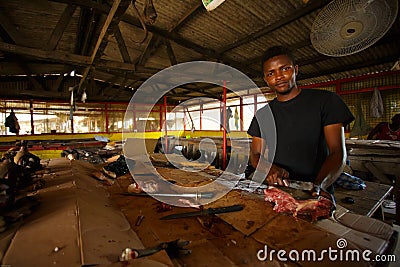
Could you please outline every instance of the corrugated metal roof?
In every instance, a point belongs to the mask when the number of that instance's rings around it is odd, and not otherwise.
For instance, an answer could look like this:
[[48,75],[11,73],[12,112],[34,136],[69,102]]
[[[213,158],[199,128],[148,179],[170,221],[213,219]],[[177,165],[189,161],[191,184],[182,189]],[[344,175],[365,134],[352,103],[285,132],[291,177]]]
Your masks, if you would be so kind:
[[[300,72],[298,78],[299,84],[317,83],[389,70],[400,57],[400,23],[398,15],[391,28],[377,43],[355,54],[339,57],[330,57],[321,54],[314,49],[310,40],[310,32],[317,15],[331,1],[325,0],[304,1],[300,0],[275,1],[255,0],[250,1],[236,0],[227,0],[213,11],[207,13],[200,0],[171,1],[167,0],[152,0],[158,17],[153,25],[146,24],[147,37],[131,1],[121,0],[120,7],[129,3],[127,10],[118,10],[103,41],[98,39],[114,1],[70,0],[51,0],[47,1],[11,0],[0,2],[0,58],[0,91],[2,81],[6,82],[11,75],[29,75],[40,82],[45,78],[43,74],[60,74],[61,82],[52,84],[59,88],[49,88],[31,85],[30,96],[43,98],[44,92],[37,92],[44,89],[51,99],[55,97],[66,99],[70,96],[68,89],[72,79],[83,86],[89,84],[82,79],[95,81],[91,85],[92,90],[99,90],[90,100],[107,100],[111,97],[118,101],[128,101],[135,91],[147,78],[161,70],[175,64],[199,60],[206,60],[223,63],[238,69],[250,77],[260,88],[265,86],[261,76],[260,58],[265,49],[271,46],[282,44],[292,47],[298,61]],[[221,97],[222,88],[202,85],[197,86],[183,87],[168,95],[171,100],[183,99],[196,95]],[[142,16],[146,0],[133,1]],[[72,77],[64,75],[75,69],[78,76]],[[18,92],[8,92],[3,96],[16,96]],[[100,44],[95,52],[96,44]]]

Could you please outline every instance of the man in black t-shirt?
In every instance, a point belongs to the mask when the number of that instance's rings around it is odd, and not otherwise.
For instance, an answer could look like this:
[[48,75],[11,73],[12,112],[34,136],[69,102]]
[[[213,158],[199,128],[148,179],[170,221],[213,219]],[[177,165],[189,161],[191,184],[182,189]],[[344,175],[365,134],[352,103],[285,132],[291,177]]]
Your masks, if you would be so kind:
[[271,185],[275,184],[286,185],[287,179],[309,181],[326,190],[336,179],[343,169],[346,156],[344,140],[344,127],[354,119],[354,117],[342,99],[335,93],[328,91],[308,89],[301,90],[296,83],[296,76],[298,72],[298,67],[291,52],[286,47],[276,46],[267,50],[262,58],[264,79],[268,85],[276,94],[276,98],[264,107],[257,111],[248,130],[248,134],[252,136],[251,153],[251,164],[259,171],[266,173],[266,182]]

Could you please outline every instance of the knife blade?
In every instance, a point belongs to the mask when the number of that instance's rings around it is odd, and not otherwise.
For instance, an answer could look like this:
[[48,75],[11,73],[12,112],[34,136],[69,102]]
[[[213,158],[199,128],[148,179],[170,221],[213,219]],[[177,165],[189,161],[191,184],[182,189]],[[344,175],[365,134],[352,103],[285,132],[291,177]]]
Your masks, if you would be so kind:
[[199,211],[173,214],[168,215],[160,218],[160,220],[167,220],[171,219],[182,218],[200,216],[217,214],[231,212],[243,210],[243,205],[231,205],[233,206],[229,206],[217,208],[210,208]]
[[199,199],[201,198],[206,199],[211,199],[214,197],[214,193],[212,192],[206,192],[186,193],[145,193],[147,192],[133,193],[128,192],[124,193],[120,193],[123,195],[130,196],[145,196],[164,197],[178,197],[185,198],[183,197]]
[[299,200],[315,199],[316,197],[312,195],[312,190],[314,186],[312,182],[307,182],[295,180],[284,180],[285,185],[282,186],[278,185],[273,185],[273,187],[276,187],[283,191],[290,194],[294,199]]
[[310,191],[314,189],[314,184],[312,182],[308,182],[295,180],[285,180],[287,185],[287,187],[295,189],[304,190]]

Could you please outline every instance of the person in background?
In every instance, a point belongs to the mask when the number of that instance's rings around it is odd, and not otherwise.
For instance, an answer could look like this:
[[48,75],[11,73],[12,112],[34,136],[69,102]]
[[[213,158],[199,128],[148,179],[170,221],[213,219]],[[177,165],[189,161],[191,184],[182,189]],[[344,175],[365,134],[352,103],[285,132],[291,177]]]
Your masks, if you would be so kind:
[[368,139],[381,140],[385,140],[400,141],[400,113],[394,115],[391,119],[392,123],[384,122],[377,124],[375,128],[370,132],[367,138]]
[[[334,182],[341,172],[345,164],[346,155],[344,131],[344,127],[352,121],[354,117],[342,99],[335,93],[328,91],[312,89],[302,89],[297,86],[296,79],[298,72],[298,66],[290,50],[282,46],[275,46],[268,49],[264,54],[262,58],[263,77],[268,86],[276,93],[276,97],[267,105],[257,111],[250,125],[248,132],[252,137],[250,161],[254,168],[265,173],[269,170],[265,177],[268,185],[287,185],[288,179],[314,182],[315,186],[313,194],[318,195],[321,188],[332,193],[330,185]],[[275,122],[276,132],[276,146],[275,155],[271,163],[272,155],[266,155],[265,150],[269,151],[268,144],[271,136],[270,131],[274,127],[273,123],[266,124],[264,120],[268,117],[269,107]]]
[[239,108],[235,107],[234,117],[234,121],[236,130],[239,130],[239,122],[240,118],[239,114],[238,109]]
[[229,120],[233,117],[231,108],[229,106],[226,110],[226,125],[224,128],[223,124],[224,126],[224,119],[223,112],[221,112],[220,117],[220,123],[221,129],[222,131],[225,127],[227,133],[231,132],[230,131],[230,129]]
[[9,127],[9,131],[12,133],[16,133],[14,134],[19,135],[20,127],[18,120],[12,108],[10,114],[6,119],[5,122],[5,126],[8,127]]

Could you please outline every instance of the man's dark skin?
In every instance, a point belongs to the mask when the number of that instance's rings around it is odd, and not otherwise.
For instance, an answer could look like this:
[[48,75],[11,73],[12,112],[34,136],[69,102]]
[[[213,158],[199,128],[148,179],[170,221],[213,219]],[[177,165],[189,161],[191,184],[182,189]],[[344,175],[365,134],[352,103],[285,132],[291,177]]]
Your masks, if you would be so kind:
[[[367,139],[371,140],[372,139],[377,139],[376,136],[378,134],[381,132],[386,123],[385,122],[381,122],[370,132],[367,138]],[[392,122],[393,123],[389,124],[389,128],[393,131],[398,131],[400,128],[400,113],[395,115],[394,115],[391,120]]]
[[[266,60],[263,65],[264,79],[267,84],[276,94],[278,101],[284,102],[292,99],[299,95],[301,90],[296,83],[296,76],[298,72],[298,65],[294,65],[291,59],[286,55],[279,55]],[[343,169],[346,156],[344,128],[342,123],[338,123],[324,126],[324,134],[329,151],[329,155],[326,159],[321,168],[314,183],[321,186],[321,188],[326,190],[336,179]],[[259,137],[253,137],[251,147],[251,164],[260,171],[266,170],[270,167],[269,173],[267,175],[266,182],[271,185],[277,184],[280,185],[287,185],[287,181],[289,174],[286,170],[268,162],[264,158],[264,152],[266,145],[265,140]]]

